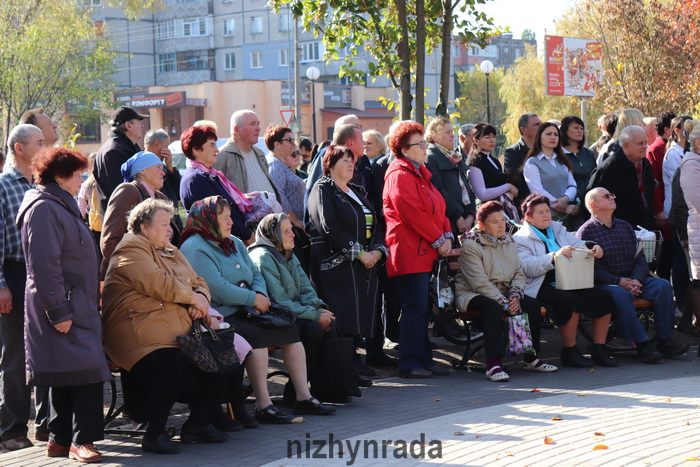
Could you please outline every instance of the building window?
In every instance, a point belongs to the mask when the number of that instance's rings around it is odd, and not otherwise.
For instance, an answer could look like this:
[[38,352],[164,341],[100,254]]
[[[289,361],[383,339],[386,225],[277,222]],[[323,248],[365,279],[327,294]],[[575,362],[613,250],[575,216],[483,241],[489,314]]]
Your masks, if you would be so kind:
[[291,19],[290,15],[288,13],[284,14],[279,14],[278,16],[278,20],[279,32],[288,32],[290,29],[291,23]]
[[185,71],[209,69],[209,56],[207,51],[188,51],[186,52],[179,52],[177,55],[177,67],[178,71]]
[[289,50],[287,49],[279,49],[279,66],[288,66],[289,64]]
[[505,55],[506,54],[509,54],[510,52],[510,48],[508,47],[504,47],[503,51]]
[[306,62],[315,61],[321,61],[321,49],[320,42],[310,42],[302,44],[302,50],[300,62],[302,63]]
[[263,27],[262,16],[252,16],[251,19],[250,33],[253,34],[262,34],[263,32]]
[[197,18],[193,18],[178,20],[182,22],[182,37],[186,37],[205,36],[207,33],[206,22],[206,18],[202,17]]
[[236,54],[234,53],[226,53],[224,56],[224,69],[227,70],[235,70],[236,68]]
[[165,21],[158,24],[158,37],[160,40],[172,38],[175,36],[174,26],[174,22],[172,21]]
[[232,19],[225,19],[224,22],[223,35],[226,36],[234,36],[235,26],[235,19],[231,18]]
[[101,143],[101,126],[99,118],[88,118],[77,120],[71,119],[71,123],[76,124],[77,126],[74,132],[80,135],[75,142],[79,144],[94,143]]
[[101,0],[83,0],[82,2],[84,6],[93,7],[101,6],[102,2]]
[[165,54],[159,54],[158,59],[159,57],[159,71],[162,73],[172,72],[177,71],[176,53],[167,53]]
[[262,68],[263,66],[263,56],[262,51],[258,50],[259,51],[255,51],[251,52],[251,68],[256,69]]

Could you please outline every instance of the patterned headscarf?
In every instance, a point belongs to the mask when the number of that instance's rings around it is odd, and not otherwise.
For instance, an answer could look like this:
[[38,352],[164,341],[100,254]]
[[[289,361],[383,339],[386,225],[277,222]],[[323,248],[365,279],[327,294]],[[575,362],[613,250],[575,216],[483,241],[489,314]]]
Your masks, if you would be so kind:
[[268,243],[282,253],[287,253],[283,245],[283,240],[281,228],[281,223],[289,217],[284,213],[278,213],[276,214],[269,214],[264,217],[258,225],[256,232],[256,243]]
[[180,237],[180,245],[182,245],[186,239],[195,234],[198,234],[206,240],[210,240],[218,244],[223,250],[226,256],[229,256],[237,251],[234,243],[231,238],[223,238],[217,219],[217,201],[223,197],[217,195],[208,197],[194,203],[190,208],[185,227]]

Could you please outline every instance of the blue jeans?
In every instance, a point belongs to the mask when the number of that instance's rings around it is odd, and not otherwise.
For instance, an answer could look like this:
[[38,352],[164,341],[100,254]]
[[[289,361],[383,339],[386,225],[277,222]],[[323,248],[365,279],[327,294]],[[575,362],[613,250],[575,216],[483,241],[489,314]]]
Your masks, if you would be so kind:
[[[660,340],[672,338],[675,313],[673,297],[673,289],[667,280],[648,276],[644,281],[640,297],[654,302],[654,318],[657,336]],[[633,303],[634,295],[620,286],[614,285],[600,285],[596,287],[607,290],[611,294],[616,306],[615,318],[622,331],[623,336],[628,343],[638,343],[647,341],[648,337],[636,313]]]
[[429,283],[431,272],[400,275],[396,277],[400,280],[402,299],[402,306],[399,331],[399,371],[410,371],[418,369],[428,369],[434,366],[431,348],[427,332],[431,311],[429,292]]

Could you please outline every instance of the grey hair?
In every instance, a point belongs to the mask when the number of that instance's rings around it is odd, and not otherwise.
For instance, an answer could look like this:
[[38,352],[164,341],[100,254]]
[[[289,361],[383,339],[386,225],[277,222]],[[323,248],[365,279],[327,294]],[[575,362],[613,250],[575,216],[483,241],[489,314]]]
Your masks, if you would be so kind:
[[161,210],[166,211],[171,218],[174,215],[175,211],[173,204],[169,201],[154,199],[147,199],[138,204],[129,212],[127,220],[128,232],[135,234],[140,233],[142,225],[150,226],[157,212]]
[[145,134],[144,139],[144,146],[150,146],[160,141],[169,141],[170,137],[167,132],[163,129],[151,129]]
[[334,124],[334,128],[338,128],[342,125],[352,124],[353,125],[359,125],[359,117],[358,117],[354,114],[348,114],[340,117],[336,120]]
[[14,150],[14,146],[18,143],[24,145],[29,142],[30,135],[34,132],[42,133],[40,129],[34,125],[30,124],[18,124],[10,131],[7,144],[8,154],[7,152],[8,161],[12,161],[16,156]]
[[630,141],[636,132],[641,132],[642,134],[646,134],[644,130],[641,126],[632,125],[626,127],[620,132],[619,137],[619,142],[620,146],[622,146]]
[[462,125],[459,129],[459,133],[463,136],[466,136],[468,132],[472,131],[475,127],[477,125],[470,123]]
[[333,135],[333,144],[340,145],[345,145],[347,141],[353,138],[355,134],[356,130],[360,129],[357,125],[349,124],[345,124],[335,128]]
[[591,210],[591,204],[596,201],[599,196],[603,190],[605,188],[599,187],[591,189],[587,194],[586,192],[585,199],[585,205],[588,209],[590,213]]
[[248,115],[253,115],[257,117],[254,111],[246,109],[242,109],[235,112],[231,115],[230,122],[230,128],[232,132],[235,125],[239,127],[243,125],[244,121],[244,117]]
[[111,131],[116,134],[120,135],[121,134],[126,134],[126,123],[119,123],[121,124],[113,125],[111,127]]
[[379,146],[382,148],[381,153],[385,154],[388,150],[388,146],[382,134],[375,130],[371,129],[363,132],[363,137],[366,141],[369,137],[373,137]]
[[521,115],[518,120],[518,127],[519,129],[527,126],[530,118],[535,117],[539,116],[535,113],[526,113],[522,115]]

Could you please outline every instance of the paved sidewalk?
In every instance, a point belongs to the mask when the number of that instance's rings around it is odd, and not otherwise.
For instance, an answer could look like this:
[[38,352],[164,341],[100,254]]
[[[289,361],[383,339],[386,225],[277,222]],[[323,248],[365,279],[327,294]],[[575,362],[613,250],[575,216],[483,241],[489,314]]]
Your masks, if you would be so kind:
[[[449,377],[427,380],[383,379],[363,391],[363,396],[339,408],[335,416],[307,417],[303,424],[266,426],[231,434],[229,441],[218,445],[185,445],[180,455],[166,456],[142,453],[139,439],[110,436],[98,445],[105,457],[104,465],[204,466],[213,465],[306,465],[319,461],[325,465],[349,465],[351,452],[345,444],[343,459],[307,459],[305,452],[300,459],[288,457],[288,444],[298,440],[304,449],[306,441],[335,439],[345,441],[417,439],[424,433],[426,462],[432,439],[441,441],[442,457],[431,462],[467,465],[653,465],[700,464],[684,460],[693,456],[700,458],[700,364],[697,357],[697,345],[693,345],[689,354],[654,365],[643,364],[632,358],[619,355],[620,368],[571,369],[562,367],[557,373],[540,374],[524,372],[514,360],[511,364],[511,382],[499,384],[487,381],[482,373],[453,372]],[[77,465],[74,461],[46,459],[42,442],[35,447],[16,452],[0,453],[0,466]],[[353,465],[397,463],[410,466],[422,460],[410,458],[410,447],[405,460],[394,459],[395,444],[386,444],[387,459],[364,458],[364,454],[357,456]],[[170,418],[171,425],[180,426],[185,416],[177,415]],[[608,450],[592,450],[596,444],[608,445]],[[558,357],[545,360],[558,365]],[[545,445],[545,437],[551,438],[554,443]],[[560,415],[563,420],[551,420]]]

